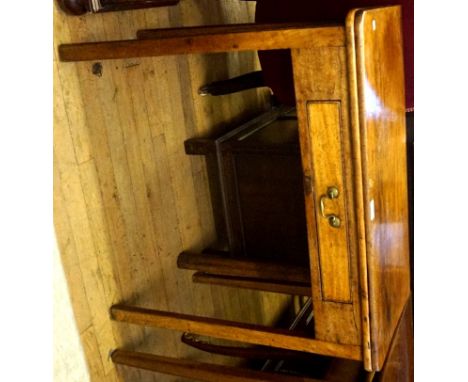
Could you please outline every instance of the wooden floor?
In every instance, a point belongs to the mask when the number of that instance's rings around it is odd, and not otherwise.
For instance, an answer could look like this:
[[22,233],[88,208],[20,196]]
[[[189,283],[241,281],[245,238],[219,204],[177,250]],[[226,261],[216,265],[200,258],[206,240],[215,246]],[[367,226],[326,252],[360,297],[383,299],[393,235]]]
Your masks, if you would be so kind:
[[180,342],[180,334],[162,330],[142,328],[110,321],[108,310],[112,304],[123,302],[152,308],[267,324],[288,301],[286,296],[191,284],[191,272],[176,269],[176,257],[183,250],[199,250],[216,239],[204,158],[184,155],[183,143],[185,139],[221,130],[254,116],[267,107],[268,92],[254,90],[223,97],[199,97],[197,88],[204,83],[245,73],[259,68],[255,52],[201,56],[187,56],[107,61],[100,63],[62,63],[58,61],[56,48],[59,43],[133,38],[139,28],[235,23],[252,21],[254,3],[235,0],[183,0],[175,7],[75,17],[67,16],[55,8],[54,13],[54,215],[56,235],[70,291],[73,308],[92,381],[179,381],[183,379],[122,368],[116,370],[109,357],[109,352],[118,347],[206,361],[229,362],[189,348]]

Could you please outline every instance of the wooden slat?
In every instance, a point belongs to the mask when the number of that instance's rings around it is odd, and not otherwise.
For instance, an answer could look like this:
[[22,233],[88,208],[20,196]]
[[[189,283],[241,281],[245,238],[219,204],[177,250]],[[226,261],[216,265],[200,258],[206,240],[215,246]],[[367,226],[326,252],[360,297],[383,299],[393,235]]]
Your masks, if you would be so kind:
[[224,286],[228,287],[250,289],[301,296],[311,296],[311,288],[310,284],[295,283],[289,282],[290,283],[273,280],[264,280],[242,277],[216,275],[202,272],[196,272],[192,277],[192,281],[195,283],[211,284]]
[[[73,271],[81,273],[82,279],[85,284],[83,297],[87,298],[89,307],[93,312],[91,321],[87,326],[92,325],[95,330],[101,332],[101,341],[97,343],[99,350],[99,356],[102,360],[103,373],[107,373],[112,365],[105,361],[108,347],[113,345],[116,341],[111,324],[107,317],[106,311],[100,307],[115,303],[113,292],[118,289],[114,279],[101,272],[101,264],[107,263],[109,259],[104,256],[95,258],[91,255],[95,251],[96,243],[92,230],[92,224],[88,218],[87,199],[83,189],[83,179],[80,166],[76,163],[75,152],[65,149],[73,144],[69,125],[64,125],[64,129],[54,129],[54,139],[61,141],[64,145],[54,147],[54,167],[57,171],[55,175],[61,190],[55,189],[56,194],[61,195],[61,200],[54,201],[62,205],[64,215],[56,209],[56,214],[60,216],[59,222],[65,225],[59,228],[70,229],[72,232],[65,247],[59,240],[59,248],[62,253],[70,253],[77,252],[76,261]],[[94,299],[88,298],[88,294],[94,294]],[[89,353],[85,345],[85,354]],[[79,328],[84,324],[80,321]],[[72,246],[76,248],[66,248]]]
[[226,366],[198,362],[187,360],[129,351],[118,349],[111,354],[112,361],[117,364],[183,377],[188,378],[193,381],[217,382],[221,381],[226,382],[309,382],[320,382],[319,380],[305,377],[292,376],[284,374],[256,371]]
[[357,360],[361,360],[361,351],[360,346],[346,345],[321,341],[301,336],[297,333],[293,334],[286,330],[269,328],[259,325],[247,324],[224,320],[196,316],[121,305],[113,305],[111,309],[112,318],[118,321],[187,332],[230,340],[285,349],[302,351],[317,354]]
[[226,256],[205,253],[201,254],[186,252],[182,252],[177,259],[178,268],[195,270],[220,275],[245,277],[301,283],[305,284],[310,283],[310,276],[308,268],[281,263],[270,262],[262,260],[246,259],[241,259],[230,257],[227,253]]
[[328,46],[344,46],[344,27],[320,27],[263,31],[257,27],[252,31],[236,33],[218,33],[198,35],[173,37],[160,39],[140,40],[127,40],[91,43],[65,44],[59,46],[59,53],[61,61],[78,61],[111,59],[156,56],[184,54],[195,54],[237,51],[281,49]]

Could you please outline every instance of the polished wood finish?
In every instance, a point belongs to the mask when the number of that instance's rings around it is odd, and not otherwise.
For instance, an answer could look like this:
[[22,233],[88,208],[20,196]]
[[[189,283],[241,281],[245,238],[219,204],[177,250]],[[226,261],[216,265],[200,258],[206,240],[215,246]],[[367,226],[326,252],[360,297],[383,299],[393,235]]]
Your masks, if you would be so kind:
[[[307,120],[306,106],[313,102],[339,102],[343,104],[343,112],[340,118],[344,158],[353,158],[360,162],[356,166],[343,159],[344,165],[346,207],[340,213],[349,215],[348,229],[353,239],[348,245],[351,262],[351,271],[354,294],[352,310],[348,310],[350,317],[359,317],[359,312],[363,313],[361,323],[354,319],[357,328],[363,322],[363,345],[366,370],[380,370],[404,303],[408,296],[407,206],[404,125],[404,96],[402,74],[401,33],[393,33],[393,28],[399,29],[399,7],[390,7],[385,9],[360,11],[356,12],[354,27],[347,29],[349,39],[356,37],[355,52],[352,44],[348,44],[348,59],[341,48],[327,48],[292,51],[304,170],[306,178],[310,177],[316,182],[320,181],[314,175],[311,165],[322,168],[333,153],[324,153],[323,160],[316,157],[321,152],[313,148],[325,141],[326,134],[307,135],[312,121]],[[311,249],[312,283],[317,322],[316,327],[317,338],[322,338],[343,327],[342,323],[333,327],[333,321],[345,317],[342,312],[322,314],[321,307],[326,305],[322,299],[323,287],[317,284],[320,279],[321,263],[314,258],[313,253],[323,238],[319,232],[319,237],[309,236],[309,245]],[[360,284],[369,289],[369,295],[362,294],[364,307],[360,308],[357,265],[366,270],[360,273]],[[311,208],[317,214],[320,194],[306,196],[306,208]],[[315,227],[317,223],[312,214],[308,214],[309,226]],[[321,116],[315,113],[315,119],[327,118],[325,108]],[[353,80],[353,60],[355,62],[356,75]],[[391,34],[394,38],[385,40],[386,34]],[[351,101],[351,115],[346,111]],[[367,303],[372,314],[367,315]],[[398,66],[398,70],[392,70],[392,66]],[[357,145],[349,145],[352,139]],[[314,190],[321,189],[316,184]],[[355,240],[364,238],[364,242]],[[356,212],[356,219],[351,215]],[[354,202],[358,208],[353,208]]]
[[407,176],[406,169],[406,147],[404,81],[401,26],[401,11],[399,7],[388,7],[376,9],[361,10],[355,14],[355,27],[360,140],[362,167],[364,210],[358,212],[358,218],[365,221],[366,244],[370,313],[371,345],[373,370],[380,370],[387,355],[390,343],[410,293],[409,245]]
[[386,359],[382,371],[376,374],[375,382],[413,382],[414,378],[414,358],[413,329],[413,320],[412,299],[410,298],[407,303],[395,333]]
[[111,355],[113,362],[122,365],[188,378],[192,381],[219,382],[258,382],[322,382],[319,380],[305,377],[293,376],[285,374],[264,372],[218,365],[197,362],[190,360],[173,358],[117,349]]
[[71,15],[82,15],[88,12],[96,13],[114,11],[121,11],[157,7],[178,5],[179,0],[58,0],[58,3],[62,10]]
[[182,269],[196,270],[218,275],[246,277],[256,278],[266,280],[272,280],[306,284],[310,282],[310,276],[307,268],[278,262],[271,262],[264,260],[232,257],[227,253],[221,254],[181,252],[177,260],[177,266]]
[[[360,148],[361,144],[359,133],[359,112],[356,64],[355,22],[354,22],[356,13],[359,9],[354,9],[349,12],[346,18],[346,32],[347,36],[346,55],[348,71],[348,86],[350,102],[349,112],[350,124],[355,127],[351,129],[350,139],[352,147],[356,148],[352,151],[351,161],[354,171],[353,175],[354,207],[355,211],[363,211],[363,184],[361,152]],[[366,252],[365,227],[364,219],[358,219],[356,213],[356,236],[357,250],[359,255],[357,260],[360,292],[359,296],[361,311],[360,317],[362,338],[363,362],[367,370],[373,370],[371,357],[370,336],[370,318],[368,292],[368,274]]]
[[344,345],[307,338],[298,333],[292,333],[287,330],[270,328],[263,326],[210,318],[148,309],[121,305],[111,307],[112,318],[117,321],[181,331],[223,339],[253,344],[307,352],[318,354],[357,360],[361,360],[361,353],[360,346]]
[[[316,208],[316,222],[319,236],[318,245],[320,268],[321,291],[323,300],[344,303],[351,303],[351,299],[349,246],[345,200],[343,196],[345,188],[342,141],[342,129],[341,120],[342,116],[341,103],[337,101],[309,101],[307,105],[307,112],[313,168],[312,176],[315,187],[315,200],[323,203],[324,211],[320,211],[321,207]],[[330,215],[336,214],[340,220],[340,227],[333,227],[328,219],[320,214]],[[335,187],[339,194],[335,199],[331,199],[326,196],[329,187]]]
[[[113,42],[61,45],[62,60],[84,60],[118,58],[258,49],[291,48],[293,63],[304,180],[315,332],[315,338],[284,334],[277,329],[181,314],[127,307],[113,307],[114,318],[123,321],[193,332],[216,337],[270,346],[313,352],[364,361],[365,369],[372,372],[381,370],[409,294],[408,234],[404,110],[403,64],[401,48],[400,11],[398,6],[351,11],[346,23],[346,40],[343,27],[320,27],[267,31],[258,29],[247,32],[205,35],[192,35],[144,40],[126,40]],[[342,226],[334,231],[321,229],[320,199],[331,181],[341,182],[340,197],[325,205],[342,218]],[[214,266],[208,262],[207,273],[224,268],[228,276],[233,268],[224,264]],[[332,245],[338,248],[337,259],[322,258]],[[245,270],[251,269],[258,276],[266,273],[244,263],[244,269],[235,276],[245,277]],[[331,122],[331,131],[323,132],[325,122]],[[326,146],[334,148],[332,153],[322,149]],[[338,272],[332,272],[336,261]]]
[[[357,252],[355,246],[355,223],[352,181],[353,169],[349,160],[351,156],[350,137],[350,126],[348,108],[349,102],[347,78],[346,53],[344,48],[327,47],[312,49],[295,49],[291,51],[293,65],[302,160],[304,178],[309,185],[305,190],[305,199],[307,222],[316,337],[323,340],[357,345],[362,343],[359,298],[359,284],[357,268]],[[337,199],[325,199],[326,213],[336,213],[342,221],[340,228],[332,228],[327,220],[320,215],[320,199],[330,186],[338,186],[339,194]],[[328,257],[331,252],[338,258]],[[323,124],[332,123],[330,127]]]
[[242,288],[246,289],[267,291],[269,292],[303,296],[311,296],[311,288],[310,284],[293,282],[287,282],[275,280],[266,280],[243,277],[228,276],[218,275],[201,272],[196,272],[192,277],[192,281],[195,283],[200,283],[217,285],[236,288]]
[[82,61],[172,55],[243,51],[263,49],[279,49],[322,46],[344,46],[344,27],[323,27],[319,26],[306,28],[295,28],[291,26],[278,30],[263,30],[261,25],[253,24],[247,32],[244,25],[240,26],[241,32],[219,33],[202,33],[196,36],[191,31],[186,35],[180,35],[179,28],[175,30],[176,37],[169,37],[169,32],[165,38],[155,39],[127,40],[90,43],[64,44],[59,47],[59,53],[61,61]]

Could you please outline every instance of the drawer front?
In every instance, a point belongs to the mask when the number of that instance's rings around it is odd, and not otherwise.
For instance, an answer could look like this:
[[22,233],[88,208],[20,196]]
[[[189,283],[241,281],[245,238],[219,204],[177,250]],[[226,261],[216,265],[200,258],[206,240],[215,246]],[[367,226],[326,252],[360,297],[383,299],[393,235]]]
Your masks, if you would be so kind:
[[328,47],[326,48],[292,50],[297,108],[302,162],[304,176],[306,216],[307,223],[314,317],[315,335],[317,339],[338,343],[358,345],[362,344],[361,325],[360,294],[357,251],[356,221],[354,203],[354,176],[352,164],[348,86],[346,54],[344,47]]
[[341,102],[337,101],[307,102],[307,111],[309,138],[311,148],[313,196],[315,200],[315,206],[317,233],[317,244],[322,300],[329,301],[347,303],[351,302],[349,243],[348,221],[346,211],[345,169],[343,163],[341,108]]

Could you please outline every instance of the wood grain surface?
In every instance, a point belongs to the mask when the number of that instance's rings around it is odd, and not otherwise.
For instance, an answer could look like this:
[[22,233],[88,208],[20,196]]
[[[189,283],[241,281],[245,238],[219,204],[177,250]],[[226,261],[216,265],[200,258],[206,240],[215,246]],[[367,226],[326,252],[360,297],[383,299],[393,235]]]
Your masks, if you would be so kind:
[[[345,48],[326,47],[309,49],[292,49],[292,54],[303,171],[305,180],[311,185],[306,187],[305,198],[311,273],[316,335],[319,339],[340,343],[361,344],[359,285],[357,261],[353,191],[353,167],[350,159],[351,149],[349,113],[348,75]],[[320,197],[326,193],[328,186],[338,186],[340,194],[339,199],[325,201],[327,213],[336,212],[342,220],[342,226],[338,229],[330,227],[327,220],[320,216]],[[331,252],[338,257],[329,256]]]
[[[344,174],[344,159],[342,145],[342,116],[341,103],[337,101],[310,101],[307,105],[308,122],[311,146],[311,150],[315,196],[317,203],[316,215],[320,269],[321,291],[323,300],[348,303],[352,301],[351,295],[349,249],[346,204],[343,195],[345,179]],[[321,214],[330,215],[335,214],[340,220],[340,227],[331,226],[329,220]],[[328,187],[336,187],[339,194],[334,200],[326,197]],[[325,210],[320,212],[320,199],[322,199]]]
[[[351,161],[354,170],[353,175],[353,198],[355,205],[355,211],[364,211],[362,162],[361,157],[361,144],[359,126],[359,101],[357,81],[356,45],[355,38],[355,16],[359,9],[353,9],[348,14],[345,21],[346,27],[346,56],[348,69],[349,107],[349,113],[351,129],[350,137],[352,150]],[[361,215],[356,212],[356,239],[359,288],[360,290],[359,297],[361,310],[360,315],[362,339],[363,361],[366,370],[373,370],[371,356],[370,335],[370,311],[368,295],[368,280],[367,259],[365,235],[365,222]]]
[[377,373],[375,380],[375,382],[414,382],[414,345],[413,341],[414,337],[412,300],[409,298],[405,307],[392,340],[390,348],[381,372]]
[[377,9],[359,10],[355,16],[355,26],[360,143],[362,165],[363,197],[364,211],[357,212],[365,222],[366,249],[369,295],[372,361],[374,370],[381,370],[392,338],[410,293],[410,283],[406,157],[405,101],[400,7],[387,7]]
[[210,27],[202,28],[198,33],[194,33],[192,29],[187,30],[178,28],[174,30],[175,37],[171,37],[170,30],[166,31],[163,38],[157,38],[133,40],[118,40],[114,41],[68,44],[63,44],[58,48],[61,61],[81,61],[113,59],[186,54],[197,54],[236,51],[245,51],[263,49],[280,49],[321,46],[344,46],[344,30],[342,26],[330,27],[316,26],[296,28],[290,26],[279,29],[273,28],[269,25],[265,26],[266,30],[262,30],[262,25],[253,24],[248,28],[241,23],[239,32],[235,32],[235,27],[231,27],[230,32],[225,33],[215,26],[210,33]]

